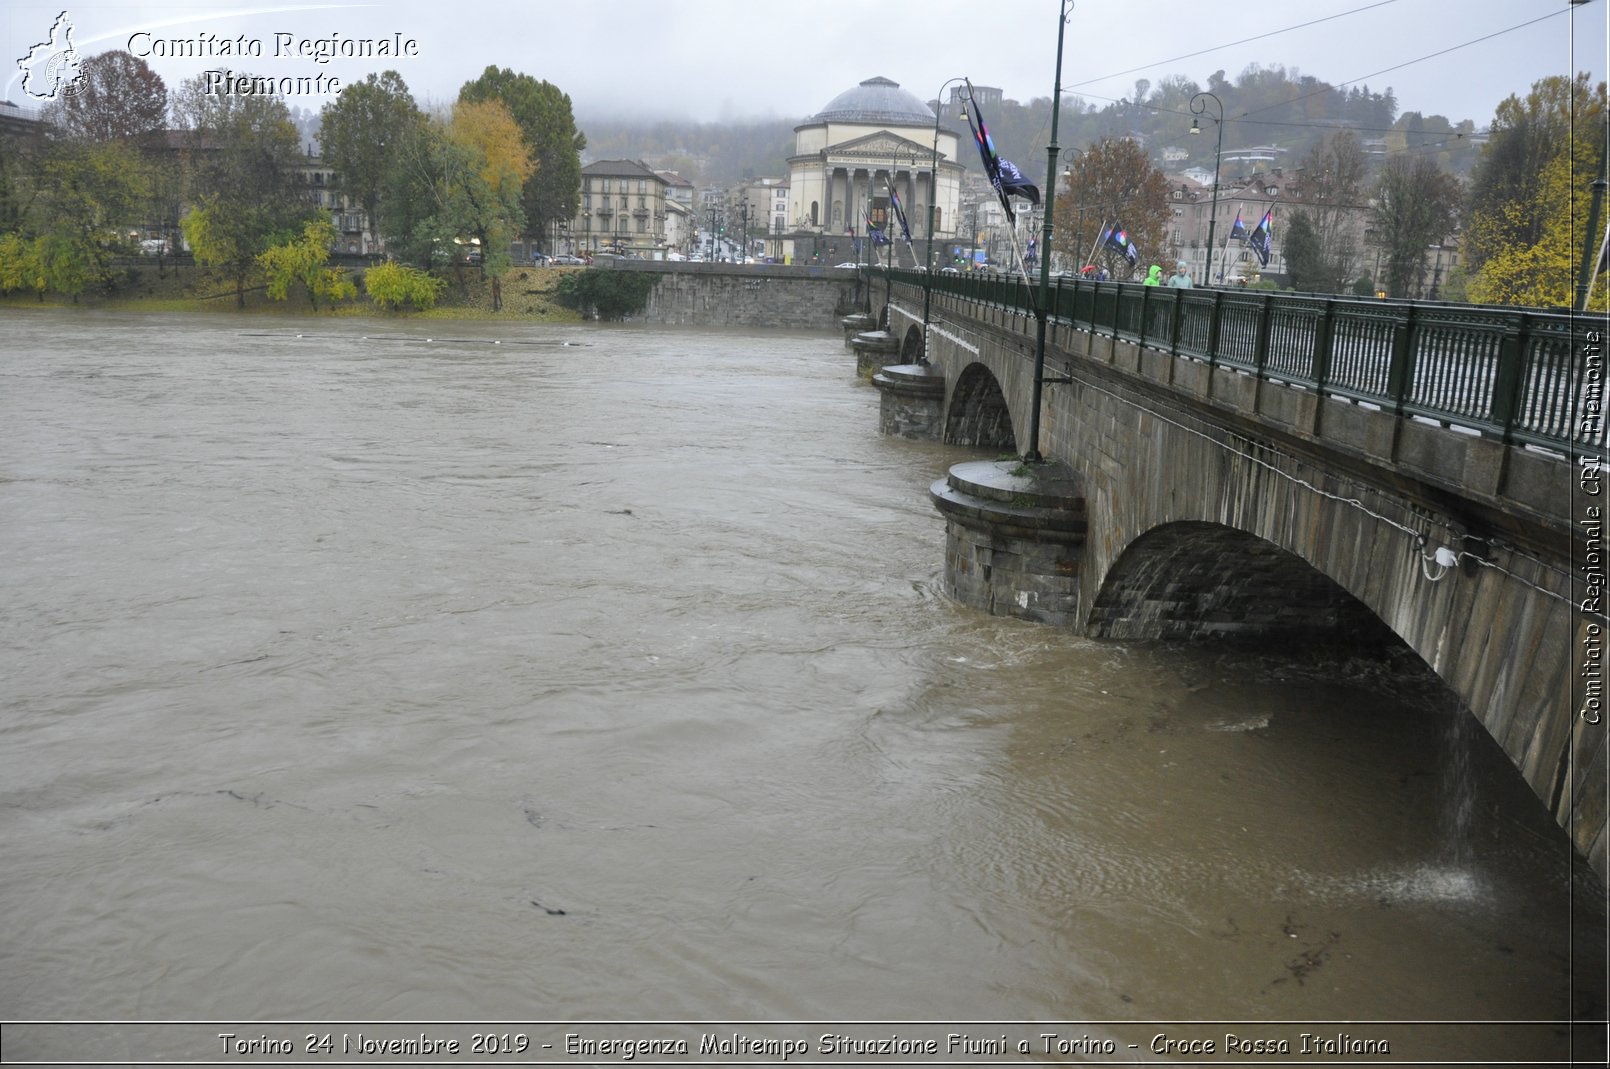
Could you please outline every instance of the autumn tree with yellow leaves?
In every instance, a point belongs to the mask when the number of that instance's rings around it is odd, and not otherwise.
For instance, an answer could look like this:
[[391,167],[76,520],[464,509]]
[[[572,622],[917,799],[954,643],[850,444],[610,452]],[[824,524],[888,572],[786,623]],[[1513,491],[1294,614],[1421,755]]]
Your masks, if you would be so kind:
[[427,268],[479,260],[481,270],[495,279],[511,266],[510,245],[525,223],[520,191],[533,166],[528,146],[505,105],[498,101],[458,102],[448,122],[428,118],[405,129],[391,155],[380,195],[381,225],[389,247],[398,257]]
[[[1577,273],[1587,235],[1592,182],[1603,164],[1606,112],[1606,83],[1592,85],[1586,72],[1573,78],[1551,77],[1537,81],[1524,99],[1513,95],[1498,106],[1489,142],[1472,178],[1465,241],[1470,279],[1466,293],[1473,302],[1545,308],[1567,308],[1575,306]],[[1590,296],[1589,308],[1603,312],[1610,304],[1602,273]],[[1610,207],[1600,214],[1602,226]]]

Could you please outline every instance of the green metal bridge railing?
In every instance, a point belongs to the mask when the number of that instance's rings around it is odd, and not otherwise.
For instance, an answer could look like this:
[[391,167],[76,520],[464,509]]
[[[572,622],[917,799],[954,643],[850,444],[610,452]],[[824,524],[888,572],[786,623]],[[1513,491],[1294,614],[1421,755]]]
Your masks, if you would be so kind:
[[[1048,306],[1052,321],[1322,393],[1380,406],[1403,417],[1416,416],[1469,429],[1508,443],[1539,446],[1577,456],[1604,452],[1606,441],[1604,406],[1604,316],[1449,304],[1214,289],[1176,289],[1062,277],[1052,280]],[[1020,277],[949,275],[932,275],[932,291],[971,303],[1034,315],[1038,293]],[[923,271],[894,269],[891,281],[921,287],[929,280]]]

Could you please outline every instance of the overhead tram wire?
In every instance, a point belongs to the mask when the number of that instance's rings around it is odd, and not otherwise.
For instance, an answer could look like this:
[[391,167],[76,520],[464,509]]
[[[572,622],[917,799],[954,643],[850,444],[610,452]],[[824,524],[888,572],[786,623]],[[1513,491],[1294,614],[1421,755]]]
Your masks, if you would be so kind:
[[1571,8],[1562,8],[1526,22],[1501,30],[1374,72],[1351,79],[1283,101],[1245,112],[1235,118],[1244,121],[1250,115],[1295,103],[1388,73],[1517,31],[1569,12]]
[[1080,86],[1093,84],[1130,74],[1151,69],[1165,64],[1193,58],[1240,45],[1254,42],[1285,33],[1371,10],[1397,2],[1397,0],[1378,0],[1378,2],[1302,23],[1175,57],[1161,60],[1086,80],[1065,88],[1063,92],[1070,92]]
[[[1334,131],[1388,134],[1402,132],[1398,126],[1378,127],[1343,125],[1333,122],[1291,122],[1276,120],[1249,120],[1227,116],[1224,121],[1228,124],[1243,123],[1250,125],[1277,126]],[[1477,135],[1482,131],[1478,128],[1469,132],[1453,131],[1436,131],[1436,141],[1428,140],[1414,147],[1387,151],[1387,156],[1399,156],[1431,151],[1441,151],[1444,145]],[[1142,108],[1153,113],[1190,117],[1191,113],[1174,108],[1144,103],[1136,105],[1124,98],[1113,98],[1092,94],[1085,94],[1086,99],[1104,100],[1111,104],[1124,103]]]
[[[1080,86],[1089,85],[1160,66],[1273,37],[1285,33],[1397,3],[1399,0],[1377,0],[1377,2],[1327,16],[1208,48],[1179,56],[1161,60],[1086,80],[1062,89],[1062,93],[1113,101],[1113,99],[1095,94],[1074,94],[1073,90]],[[1050,122],[1048,118],[1042,129]],[[1139,106],[1147,106],[1137,102]]]
[[[1258,113],[1295,103],[1388,73],[1523,29],[1559,15],[1570,12],[1571,8],[1562,8],[1540,17],[1383,69],[1335,84],[1327,84],[1324,88],[1276,103],[1225,117],[1225,122],[1244,122],[1250,125],[1273,125],[1329,129],[1356,129],[1352,127],[1338,127],[1332,124],[1320,123],[1297,123],[1274,120],[1257,120],[1248,118]],[[1215,47],[1173,59],[1164,60],[1082,82],[1076,85],[1087,85],[1158,66],[1162,64],[1209,53],[1227,47],[1260,39],[1314,23],[1306,23],[1296,26],[1225,45]],[[1164,108],[1142,102],[1130,102],[1135,105],[1156,112],[1183,115],[1187,113],[1170,108]],[[1118,103],[1122,100],[1096,94],[1076,94],[1084,97]],[[1367,130],[1373,132],[1394,132],[1396,127],[1389,128],[1360,127],[1356,130]],[[1376,4],[1340,14],[1351,14],[1384,5]],[[1448,140],[1456,140],[1464,135],[1454,132],[1448,136]],[[1063,92],[1070,92],[1077,86],[1068,88]],[[1342,17],[1338,15],[1326,18]],[[1321,22],[1327,19],[1315,20]]]

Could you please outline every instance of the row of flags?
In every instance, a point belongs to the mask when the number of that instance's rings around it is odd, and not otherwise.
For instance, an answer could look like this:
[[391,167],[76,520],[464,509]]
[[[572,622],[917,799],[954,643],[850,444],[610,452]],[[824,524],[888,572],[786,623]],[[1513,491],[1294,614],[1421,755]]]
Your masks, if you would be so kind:
[[[1016,165],[998,154],[976,100],[971,100],[965,114],[980,154],[984,169],[1001,202],[1009,224],[1016,222],[1009,196],[1021,196],[1037,207],[1040,202],[1039,189],[1027,180]],[[1261,265],[1266,267],[1272,254],[1272,209],[1266,211],[1258,226],[1248,233],[1239,209],[1229,237],[1242,239],[1258,257]],[[1120,224],[1116,223],[1102,235],[1099,244],[1122,254],[1132,266],[1138,263],[1139,251]],[[908,243],[910,238],[903,211],[891,185],[890,193],[895,212]],[[879,234],[868,218],[869,232]],[[969,80],[968,85],[970,99],[972,86]]]
[[[903,240],[909,245],[912,240],[906,216],[897,192],[890,182],[887,186],[894,215],[899,225]],[[875,246],[890,244],[890,237],[873,221],[869,205],[863,212],[867,233]]]
[[[1241,239],[1250,247],[1257,256],[1262,266],[1266,267],[1272,254],[1272,209],[1266,211],[1260,223],[1249,233],[1246,228],[1239,209],[1231,229],[1230,240]],[[1104,247],[1123,255],[1132,266],[1138,263],[1139,251],[1120,224],[1116,223],[1103,233],[1098,241],[1098,247]]]
[[1258,257],[1262,266],[1267,267],[1272,251],[1272,209],[1266,211],[1258,226],[1249,234],[1242,219],[1239,208],[1230,233],[1230,241],[1239,238],[1245,241]]

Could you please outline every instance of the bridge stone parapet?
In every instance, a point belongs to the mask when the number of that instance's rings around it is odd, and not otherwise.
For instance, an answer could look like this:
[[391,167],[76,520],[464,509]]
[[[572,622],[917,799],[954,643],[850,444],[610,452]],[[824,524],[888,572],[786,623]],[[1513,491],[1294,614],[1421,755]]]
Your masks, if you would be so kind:
[[658,275],[658,280],[638,318],[650,324],[672,326],[731,326],[751,328],[832,329],[846,315],[865,311],[866,284],[857,270],[809,265],[732,264],[613,259],[608,269]]
[[[1579,715],[1571,700],[1576,651],[1601,640],[1608,621],[1579,607],[1572,588],[1584,544],[1569,515],[1575,464],[1566,454],[1443,425],[1368,402],[1055,319],[1048,326],[1038,452],[1070,471],[1082,498],[1083,540],[1058,546],[1057,572],[1077,579],[1046,620],[1098,637],[1167,638],[1247,634],[1397,636],[1435,671],[1490,732],[1601,876],[1606,875],[1606,739],[1604,725]],[[893,285],[887,318],[893,333],[920,332],[925,358],[945,378],[943,441],[1030,452],[1025,435],[1034,385],[1035,320],[1023,312],[934,293],[926,331],[920,286]],[[947,527],[946,581],[960,601],[993,611],[1013,612],[1024,580],[1006,561],[999,539],[1019,536],[1013,523],[937,484],[933,496]]]

